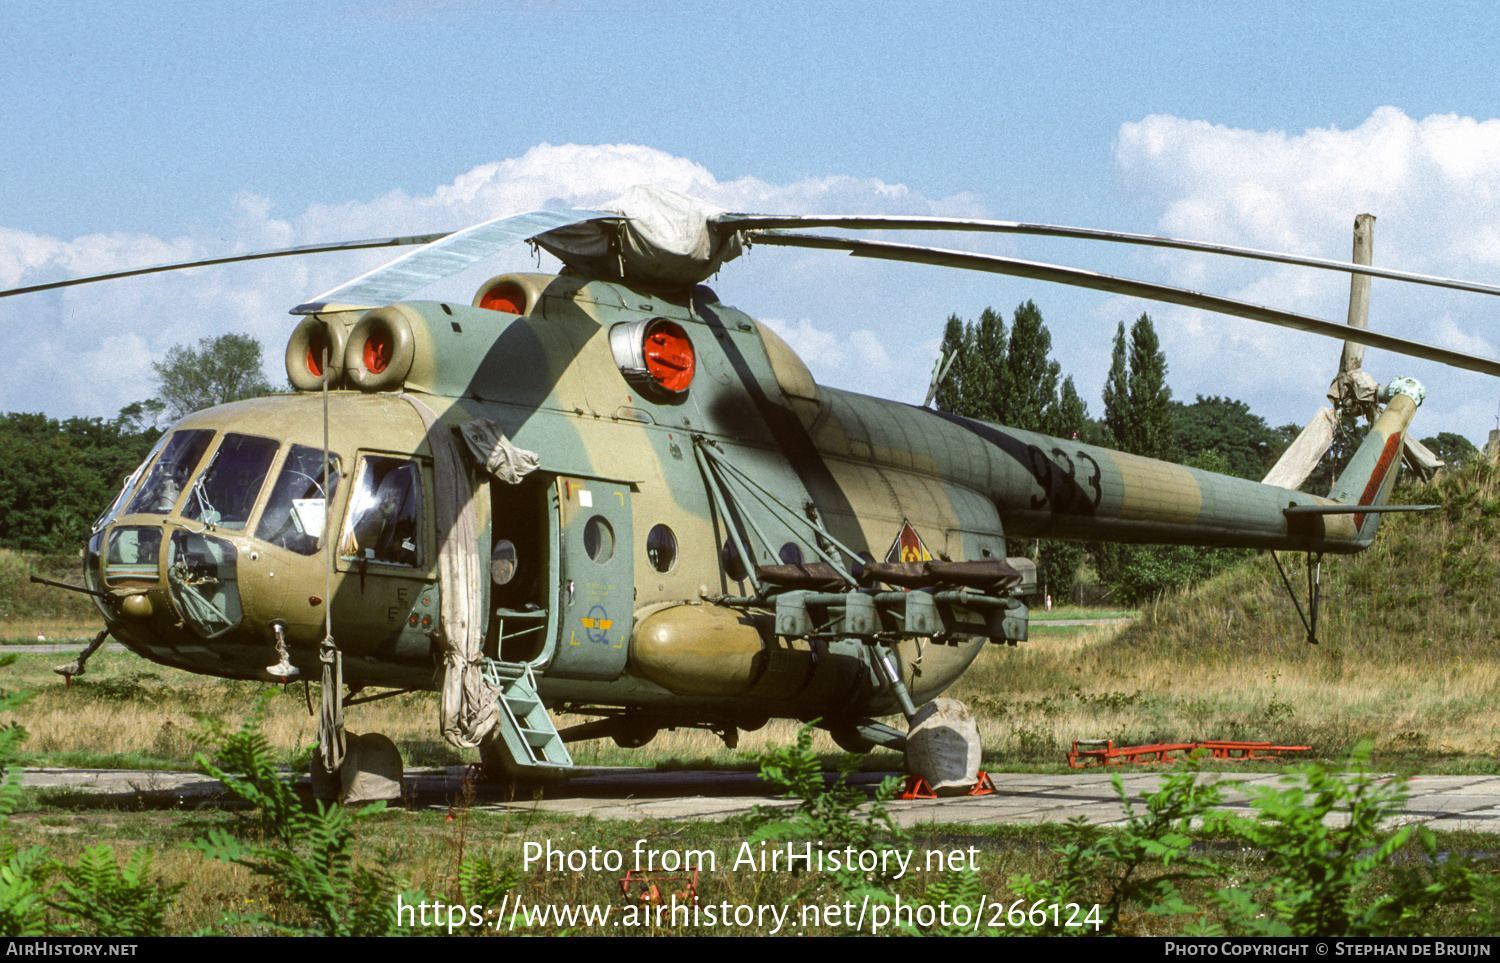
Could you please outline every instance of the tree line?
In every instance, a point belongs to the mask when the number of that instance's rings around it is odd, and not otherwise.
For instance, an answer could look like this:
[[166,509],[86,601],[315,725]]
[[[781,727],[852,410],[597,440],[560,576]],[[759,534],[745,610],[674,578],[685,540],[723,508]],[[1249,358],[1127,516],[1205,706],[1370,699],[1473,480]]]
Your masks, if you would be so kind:
[[[1167,382],[1168,366],[1149,315],[1143,313],[1129,328],[1121,321],[1115,334],[1101,417],[1093,420],[1069,376],[1063,377],[1060,364],[1051,358],[1051,337],[1035,304],[1028,300],[1015,309],[1009,330],[1000,314],[987,307],[975,323],[949,316],[942,344],[944,358],[953,358],[934,399],[937,406],[950,413],[1254,480],[1261,480],[1302,428],[1294,424],[1273,428],[1243,402],[1225,397],[1198,395],[1192,405],[1174,401]],[[1076,543],[1043,539],[1014,553],[1036,555],[1044,591],[1059,599],[1068,595],[1085,558],[1118,601],[1133,604],[1187,582],[1202,580],[1249,554],[1248,550]],[[1363,435],[1361,426],[1350,425],[1304,487],[1325,493]],[[1460,435],[1445,432],[1422,442],[1452,467],[1478,454],[1474,446]]]
[[228,334],[199,341],[197,347],[178,345],[153,367],[158,390],[154,397],[127,405],[112,419],[75,417],[61,420],[38,413],[0,413],[0,548],[55,554],[75,553],[85,544],[95,519],[112,503],[126,478],[144,459],[167,426],[193,411],[275,391],[263,374],[261,344],[249,335]]

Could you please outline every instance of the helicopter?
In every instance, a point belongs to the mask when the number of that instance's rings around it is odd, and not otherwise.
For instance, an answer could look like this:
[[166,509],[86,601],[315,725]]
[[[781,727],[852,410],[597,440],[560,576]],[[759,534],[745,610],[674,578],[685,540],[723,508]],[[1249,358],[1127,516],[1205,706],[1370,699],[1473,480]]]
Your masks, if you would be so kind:
[[[346,787],[362,767],[343,737],[343,709],[402,691],[437,691],[442,736],[511,773],[554,776],[572,768],[569,742],[600,737],[638,748],[666,728],[700,727],[733,741],[775,717],[817,721],[845,749],[904,748],[907,734],[878,720],[898,713],[909,721],[961,676],[987,645],[1025,642],[1037,567],[1010,549],[1025,538],[1241,547],[1309,553],[1356,553],[1372,543],[1387,504],[1410,421],[1426,392],[1410,378],[1379,385],[1347,364],[1336,383],[1353,383],[1374,425],[1327,497],[1235,478],[823,386],[775,331],[721,301],[705,281],[753,246],[794,246],[1071,284],[1233,314],[1497,375],[1500,363],[1351,326],[1161,285],[1006,257],[806,232],[811,227],[1028,233],[1206,251],[1350,272],[1356,286],[1376,276],[1496,294],[1500,288],[1348,263],[1165,238],[1002,221],[732,214],[660,189],[638,188],[600,210],[528,212],[447,234],[307,246],[12,289],[0,296],[179,267],[355,248],[421,245],[401,258],[300,305],[284,359],[295,393],[242,401],[190,414],[169,429],[94,524],[84,554],[84,581],[109,634],[146,659],[200,674],[267,682],[319,676],[324,697],[316,766]],[[468,304],[406,299],[426,285],[521,241],[558,256],[560,274],[508,273],[486,280]],[[584,715],[593,721],[559,731],[553,713]]]

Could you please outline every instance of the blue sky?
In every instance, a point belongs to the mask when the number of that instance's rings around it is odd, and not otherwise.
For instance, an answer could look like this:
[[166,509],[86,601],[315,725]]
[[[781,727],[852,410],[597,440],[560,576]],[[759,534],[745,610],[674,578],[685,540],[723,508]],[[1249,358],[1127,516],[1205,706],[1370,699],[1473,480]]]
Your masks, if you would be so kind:
[[[140,264],[329,239],[444,229],[541,205],[594,205],[646,179],[733,209],[798,212],[943,213],[1163,233],[1346,259],[1354,214],[1375,212],[1377,264],[1500,283],[1500,89],[1491,66],[1500,14],[1495,4],[1055,4],[435,2],[215,4],[11,2],[0,65],[0,287]],[[713,282],[723,298],[782,330],[824,383],[920,401],[944,318],[1035,300],[1047,319],[1058,357],[1096,413],[1115,325],[1150,310],[1167,352],[1175,395],[1231,394],[1274,423],[1308,419],[1335,369],[1338,344],[1190,311],[1025,282],[854,262],[838,255],[757,249]],[[0,335],[7,345],[0,409],[106,416],[153,391],[149,364],[173,345],[233,329],[261,337],[274,375],[291,322],[286,309],[379,261],[366,254],[203,271],[0,301]],[[1147,277],[1341,321],[1348,287],[1343,277],[1069,242],[941,236],[926,240]],[[1371,324],[1389,332],[1499,357],[1494,300],[1375,282]],[[1365,365],[1382,379],[1411,373],[1431,389],[1417,432],[1459,431],[1479,443],[1496,423],[1497,382],[1370,352]],[[432,294],[466,300],[472,276]]]

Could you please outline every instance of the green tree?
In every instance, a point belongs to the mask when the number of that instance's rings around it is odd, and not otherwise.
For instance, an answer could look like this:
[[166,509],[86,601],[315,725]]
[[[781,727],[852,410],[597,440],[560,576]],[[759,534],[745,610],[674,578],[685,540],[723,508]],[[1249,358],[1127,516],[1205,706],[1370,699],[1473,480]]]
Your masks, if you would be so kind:
[[1007,330],[1001,315],[986,307],[974,327],[964,394],[967,416],[990,422],[1001,423],[1004,403],[1008,393]]
[[1120,323],[1114,340],[1111,367],[1103,393],[1105,422],[1113,445],[1126,452],[1154,458],[1169,458],[1174,452],[1174,439],[1170,389],[1166,384],[1167,364],[1149,316],[1144,313],[1131,328],[1128,343],[1124,323]]
[[972,326],[968,326],[956,315],[950,315],[945,324],[944,335],[940,350],[943,360],[949,359],[947,371],[936,392],[934,402],[939,410],[962,415],[966,413],[962,410],[969,359],[972,355]]
[[1479,450],[1464,436],[1451,432],[1441,432],[1437,436],[1422,439],[1421,443],[1446,463],[1448,470],[1458,470],[1469,460],[1479,455]]
[[162,432],[157,426],[164,417],[174,421],[191,411],[274,390],[261,371],[261,347],[253,337],[232,334],[200,341],[197,349],[180,345],[170,350],[165,360],[154,365],[161,386],[160,397],[127,405],[113,420],[78,418],[58,420],[39,413],[0,413],[0,547],[39,552],[59,553],[76,551],[88,537],[92,522],[118,494],[122,483],[140,463]]
[[[1173,413],[1185,406],[1172,404],[1170,388],[1166,384],[1167,363],[1149,316],[1144,314],[1133,325],[1127,342],[1124,323],[1120,323],[1114,343],[1111,371],[1104,391],[1105,419],[1114,445],[1125,452],[1163,460],[1177,460],[1180,451]],[[1246,556],[1244,551],[1173,546],[1093,545],[1092,552],[1099,576],[1115,589],[1117,600],[1129,604],[1143,601],[1176,587],[1206,578]],[[1215,445],[1204,444],[1189,461],[1188,466],[1223,474],[1234,470],[1228,456]],[[1238,403],[1215,399],[1198,414],[1238,414]],[[1242,418],[1228,420],[1242,426]]]
[[60,421],[41,414],[12,413],[0,415],[0,546],[19,550],[58,553],[76,551],[88,537],[91,524],[118,494],[123,481],[142,460],[161,433],[140,418],[139,405],[131,405],[114,420],[75,418]]
[[1173,402],[1171,406],[1175,449],[1188,459],[1210,452],[1216,452],[1226,460],[1225,473],[1252,480],[1260,480],[1273,465],[1283,446],[1277,434],[1262,418],[1251,413],[1246,403],[1223,397],[1206,397],[1199,395],[1191,406]]
[[1087,405],[1077,393],[1072,376],[1066,376],[1059,391],[1057,402],[1052,408],[1047,419],[1046,433],[1056,437],[1073,438],[1076,432],[1079,439],[1091,444],[1099,443],[1092,438],[1094,424],[1088,416]]
[[1102,393],[1104,410],[1103,417],[1109,445],[1123,448],[1128,432],[1125,421],[1129,412],[1126,334],[1124,322],[1120,322],[1113,343],[1110,369]]
[[164,360],[152,364],[159,384],[158,400],[163,403],[167,416],[174,421],[196,411],[238,400],[271,393],[275,389],[263,374],[262,349],[258,340],[247,335],[233,333],[199,340],[197,349],[179,344],[169,350]]
[[1049,414],[1058,404],[1059,363],[1050,359],[1051,339],[1040,312],[1032,301],[1027,301],[1016,309],[1013,316],[1006,360],[1006,376],[1005,390],[998,407],[1001,421],[1014,427],[1043,431],[1049,427]]
[[[1065,379],[1059,392],[1060,364],[1050,358],[1051,338],[1035,302],[1027,301],[1016,308],[1009,331],[999,314],[987,307],[975,324],[950,316],[945,325],[943,351],[958,353],[934,400],[939,408],[952,414],[1067,438],[1090,427],[1086,405],[1078,395],[1071,378]],[[1044,540],[1035,544],[1043,591],[1060,598],[1071,590],[1085,550],[1080,544]]]

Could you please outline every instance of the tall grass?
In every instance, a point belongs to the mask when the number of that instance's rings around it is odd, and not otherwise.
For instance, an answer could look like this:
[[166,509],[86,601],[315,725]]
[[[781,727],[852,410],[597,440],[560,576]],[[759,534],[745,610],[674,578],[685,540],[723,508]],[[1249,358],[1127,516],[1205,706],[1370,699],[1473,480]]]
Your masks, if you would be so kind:
[[[1440,504],[1434,513],[1388,515],[1374,547],[1358,556],[1324,558],[1318,645],[1308,645],[1301,621],[1269,556],[1255,558],[1195,588],[1158,598],[1130,625],[1064,644],[1049,643],[1046,631],[1034,631],[1031,644],[991,653],[955,687],[1000,734],[986,737],[988,755],[1027,761],[1056,760],[1074,738],[1114,738],[1118,744],[1228,739],[1310,745],[1317,755],[1337,759],[1366,737],[1385,758],[1409,756],[1427,764],[1450,756],[1464,756],[1455,766],[1493,767],[1500,748],[1500,708],[1493,695],[1500,680],[1500,597],[1500,473],[1484,463],[1425,484],[1398,488],[1396,502]],[[1306,608],[1302,555],[1287,554],[1281,561]]]
[[59,582],[81,585],[81,560],[75,556],[26,554],[0,548],[0,640],[35,640],[38,634],[49,638],[90,636],[103,627],[98,611],[88,597],[80,593],[29,582],[33,575]]
[[[0,692],[31,690],[37,694],[26,706],[0,716],[0,726],[16,720],[30,733],[20,751],[28,765],[191,769],[196,752],[203,751],[197,714],[213,714],[230,721],[248,715],[265,684],[208,678],[147,663],[128,653],[101,652],[90,660],[88,673],[68,687],[50,668],[67,657],[55,654],[22,654],[0,679]],[[625,750],[606,739],[574,744],[570,750],[579,766],[657,766],[665,768],[750,767],[745,754],[766,751],[796,738],[796,722],[777,719],[758,731],[741,733],[736,748],[727,747],[717,735],[698,729],[664,733],[645,750]],[[382,732],[394,740],[408,766],[456,766],[477,760],[476,755],[451,748],[439,734],[436,694],[412,693],[348,708],[345,721],[349,732]],[[315,681],[306,693],[300,683],[281,687],[269,704],[262,731],[285,765],[295,763],[316,739],[317,719],[306,707],[319,705],[319,687]],[[886,768],[900,768],[900,756],[877,752],[870,762]],[[588,720],[561,714],[554,719],[559,728]],[[832,740],[820,735],[818,750],[836,756]]]

